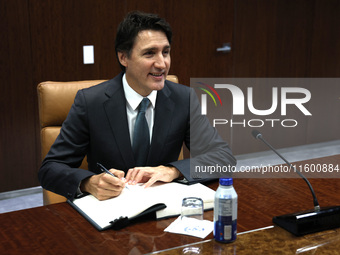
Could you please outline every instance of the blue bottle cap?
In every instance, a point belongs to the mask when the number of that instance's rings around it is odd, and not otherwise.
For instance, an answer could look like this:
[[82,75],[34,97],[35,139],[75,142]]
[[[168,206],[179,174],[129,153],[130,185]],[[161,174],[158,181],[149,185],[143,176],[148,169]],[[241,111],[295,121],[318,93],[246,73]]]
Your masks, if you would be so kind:
[[220,178],[219,183],[224,186],[229,186],[233,185],[233,179],[231,178]]

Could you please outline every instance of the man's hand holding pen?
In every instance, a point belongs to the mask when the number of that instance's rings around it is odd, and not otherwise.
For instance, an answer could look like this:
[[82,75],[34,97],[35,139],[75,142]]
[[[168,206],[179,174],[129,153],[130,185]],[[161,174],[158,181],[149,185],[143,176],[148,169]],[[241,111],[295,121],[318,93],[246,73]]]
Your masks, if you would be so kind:
[[80,188],[83,192],[87,192],[95,196],[99,200],[105,200],[114,197],[119,196],[126,184],[124,180],[124,171],[114,169],[110,169],[110,171],[113,175],[108,174],[105,172],[101,174],[94,175],[82,181]]

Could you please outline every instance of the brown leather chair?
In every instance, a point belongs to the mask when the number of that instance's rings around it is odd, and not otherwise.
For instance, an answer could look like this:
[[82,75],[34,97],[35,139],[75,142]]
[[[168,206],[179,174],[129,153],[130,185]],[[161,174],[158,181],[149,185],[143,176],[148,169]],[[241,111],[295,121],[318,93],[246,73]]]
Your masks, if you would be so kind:
[[[54,142],[60,131],[61,125],[66,118],[71,107],[74,101],[75,96],[78,90],[98,84],[106,80],[91,80],[87,81],[57,82],[48,81],[40,83],[37,88],[38,92],[39,114],[41,133],[40,132],[41,140],[41,158],[43,160]],[[62,202],[66,202],[66,198],[52,192],[43,189],[43,197],[44,205]],[[178,78],[174,75],[168,75],[166,79],[178,83]],[[84,169],[88,169],[86,157],[84,159],[80,168]],[[181,152],[179,159],[183,159],[183,152]]]

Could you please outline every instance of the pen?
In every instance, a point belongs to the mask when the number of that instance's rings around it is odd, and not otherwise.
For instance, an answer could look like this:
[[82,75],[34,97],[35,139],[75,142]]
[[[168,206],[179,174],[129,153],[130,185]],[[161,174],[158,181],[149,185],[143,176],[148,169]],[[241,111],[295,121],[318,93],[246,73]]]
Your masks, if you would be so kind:
[[[119,178],[116,176],[103,166],[102,164],[98,163],[97,162],[97,166],[101,169],[101,171],[106,173],[114,177]],[[127,189],[129,188],[125,185],[125,186]]]

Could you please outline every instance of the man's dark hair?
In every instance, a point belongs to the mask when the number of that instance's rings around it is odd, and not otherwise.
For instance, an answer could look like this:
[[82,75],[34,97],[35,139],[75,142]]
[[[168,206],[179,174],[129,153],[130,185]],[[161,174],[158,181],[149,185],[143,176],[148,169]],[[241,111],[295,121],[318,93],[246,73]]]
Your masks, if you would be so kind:
[[125,67],[120,64],[118,57],[118,52],[122,52],[126,53],[128,57],[130,57],[131,51],[134,45],[135,39],[139,32],[146,30],[151,30],[160,31],[164,32],[170,44],[171,44],[172,35],[172,31],[170,25],[162,18],[155,14],[144,13],[139,11],[135,11],[128,14],[123,21],[119,24],[116,36],[115,43],[115,49],[117,58],[121,68],[125,73]]

